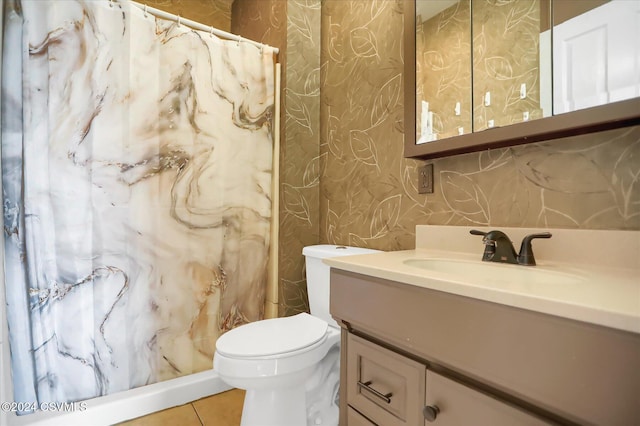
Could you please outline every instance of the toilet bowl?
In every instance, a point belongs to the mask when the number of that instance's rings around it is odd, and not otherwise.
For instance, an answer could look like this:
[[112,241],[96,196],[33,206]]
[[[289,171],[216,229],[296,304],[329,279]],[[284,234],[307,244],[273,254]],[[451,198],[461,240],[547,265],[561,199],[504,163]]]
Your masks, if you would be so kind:
[[[302,313],[295,316],[258,321],[236,328],[233,336],[227,333],[218,339],[214,361],[214,367],[222,380],[234,387],[246,390],[241,426],[288,426],[313,424],[324,425],[337,424],[337,412],[331,410],[331,404],[324,410],[313,410],[312,419],[307,419],[307,398],[315,398],[314,390],[307,385],[315,374],[322,374],[324,364],[337,364],[339,355],[328,356],[332,347],[339,348],[340,330],[330,326],[325,322],[306,313]],[[336,392],[337,388],[338,375],[334,375]],[[252,342],[250,346],[243,342]],[[315,380],[321,384],[323,380]]]
[[322,263],[321,259],[329,257],[368,253],[376,250],[326,245],[306,247],[303,252],[306,258],[307,276],[311,314],[301,313],[295,316],[262,320],[240,326],[222,335],[217,341],[213,365],[221,379],[231,386],[246,390],[241,426],[280,426],[337,425],[339,413],[338,405],[340,328],[329,314],[329,267]]

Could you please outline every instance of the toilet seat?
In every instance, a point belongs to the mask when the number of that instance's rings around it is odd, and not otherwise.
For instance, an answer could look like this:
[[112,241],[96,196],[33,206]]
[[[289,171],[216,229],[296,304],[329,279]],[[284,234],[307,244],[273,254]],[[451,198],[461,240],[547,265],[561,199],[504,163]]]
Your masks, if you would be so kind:
[[219,337],[216,343],[216,350],[219,354],[229,358],[244,359],[267,358],[275,356],[286,356],[293,353],[302,351],[313,346],[326,337],[328,325],[325,321],[305,313],[302,313],[294,316],[278,318],[259,321],[243,325]]

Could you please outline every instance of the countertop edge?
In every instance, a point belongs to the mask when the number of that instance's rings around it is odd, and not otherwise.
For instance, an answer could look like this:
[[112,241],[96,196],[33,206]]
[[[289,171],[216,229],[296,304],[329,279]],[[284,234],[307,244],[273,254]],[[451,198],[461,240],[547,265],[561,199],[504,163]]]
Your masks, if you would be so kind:
[[[372,262],[372,260],[379,259],[381,255],[400,263],[405,259],[418,256],[435,255],[443,255],[443,253],[418,249],[411,250],[329,258],[323,260],[329,267],[415,286],[523,309],[634,333],[640,333],[640,311],[634,314],[609,310],[590,306],[586,306],[561,300],[553,300],[536,296],[472,285],[467,283],[441,279],[436,276],[426,276],[415,271],[411,272],[400,268],[392,268],[381,266],[382,262]],[[640,298],[640,284],[636,296]]]

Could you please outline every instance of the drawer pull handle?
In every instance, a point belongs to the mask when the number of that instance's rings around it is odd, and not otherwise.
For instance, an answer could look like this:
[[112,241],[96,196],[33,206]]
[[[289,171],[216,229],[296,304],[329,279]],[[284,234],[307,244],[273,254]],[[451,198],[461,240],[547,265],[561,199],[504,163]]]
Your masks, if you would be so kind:
[[426,420],[430,422],[432,422],[436,420],[438,414],[439,414],[440,410],[436,405],[433,405],[429,406],[425,406],[423,410],[423,414]]
[[357,385],[360,387],[365,389],[386,402],[388,405],[391,401],[391,397],[393,396],[393,393],[391,392],[384,394],[371,387],[372,381],[363,382],[358,380]]

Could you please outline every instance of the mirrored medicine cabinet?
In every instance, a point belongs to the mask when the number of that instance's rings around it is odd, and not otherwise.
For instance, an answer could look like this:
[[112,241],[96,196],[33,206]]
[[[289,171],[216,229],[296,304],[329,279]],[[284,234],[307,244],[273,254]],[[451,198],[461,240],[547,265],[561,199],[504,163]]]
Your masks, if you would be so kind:
[[424,159],[533,142],[640,124],[640,29],[636,17],[640,15],[640,2],[621,0],[405,0],[405,156]]

